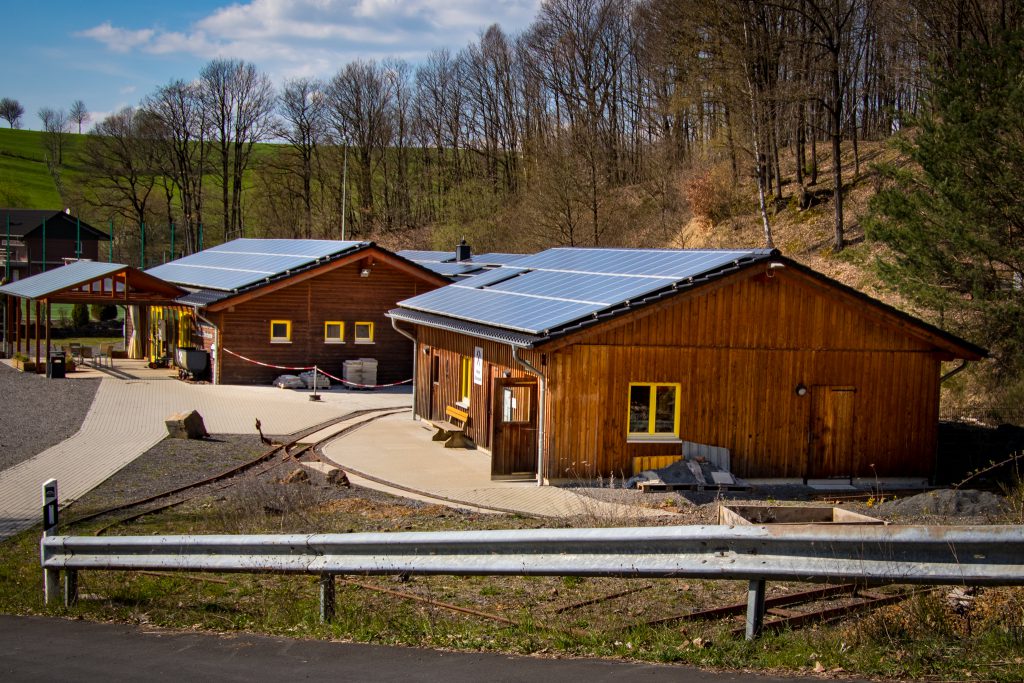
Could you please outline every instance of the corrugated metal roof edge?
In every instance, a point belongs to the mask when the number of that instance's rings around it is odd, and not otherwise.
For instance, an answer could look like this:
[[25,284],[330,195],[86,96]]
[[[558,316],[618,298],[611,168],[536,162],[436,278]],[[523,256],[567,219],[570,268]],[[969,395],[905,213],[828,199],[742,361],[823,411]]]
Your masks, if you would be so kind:
[[511,344],[520,348],[533,348],[538,341],[545,341],[543,337],[536,337],[480,324],[436,315],[410,309],[395,308],[384,315],[389,318],[439,329],[451,330],[479,338],[506,344]]

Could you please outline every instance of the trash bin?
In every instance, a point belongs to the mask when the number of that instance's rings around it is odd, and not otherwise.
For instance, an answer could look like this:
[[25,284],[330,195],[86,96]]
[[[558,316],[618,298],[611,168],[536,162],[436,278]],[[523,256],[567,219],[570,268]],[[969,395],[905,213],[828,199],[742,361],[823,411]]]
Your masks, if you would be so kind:
[[66,378],[66,354],[62,351],[52,351],[47,366],[47,378]]

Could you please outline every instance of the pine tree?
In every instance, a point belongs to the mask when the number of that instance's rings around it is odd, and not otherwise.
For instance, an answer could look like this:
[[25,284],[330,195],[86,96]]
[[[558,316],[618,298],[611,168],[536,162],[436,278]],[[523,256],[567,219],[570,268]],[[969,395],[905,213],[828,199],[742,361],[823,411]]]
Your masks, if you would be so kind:
[[891,247],[878,263],[882,276],[917,305],[940,312],[940,323],[991,349],[998,382],[1024,386],[1024,218],[1021,194],[1024,183],[1024,32],[1016,32],[986,45],[976,45],[961,52],[951,69],[933,74],[928,111],[896,142],[911,164],[883,166],[884,187],[873,199],[865,227],[869,236]]

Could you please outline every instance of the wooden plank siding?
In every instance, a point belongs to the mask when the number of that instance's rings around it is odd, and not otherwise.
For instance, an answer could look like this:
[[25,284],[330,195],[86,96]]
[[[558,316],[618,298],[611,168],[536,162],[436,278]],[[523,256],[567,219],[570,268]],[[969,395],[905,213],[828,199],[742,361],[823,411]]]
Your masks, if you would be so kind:
[[[631,476],[634,457],[679,455],[684,440],[730,448],[733,473],[745,478],[801,478],[808,475],[812,431],[811,387],[853,387],[853,460],[840,471],[828,471],[823,476],[886,477],[930,477],[933,472],[938,413],[940,361],[951,357],[950,348],[938,348],[933,334],[864,301],[810,280],[807,275],[782,269],[769,275],[759,270],[740,273],[581,330],[520,354],[546,374],[544,476],[550,481]],[[417,413],[426,418],[440,418],[445,406],[459,400],[459,358],[484,347],[487,377],[529,375],[513,361],[510,347],[450,331],[417,327],[420,348],[429,347],[429,355],[420,355]],[[653,442],[627,439],[629,382],[681,384],[678,440]],[[469,434],[479,445],[488,446],[489,382],[472,388]],[[429,358],[439,356],[440,382],[432,385]],[[802,384],[810,390],[802,397],[795,390]]]
[[[412,375],[412,343],[395,331],[384,314],[400,300],[434,289],[434,285],[413,277],[378,258],[369,277],[360,277],[361,261],[352,262],[326,271],[319,275],[247,300],[211,317],[218,326],[220,347],[267,364],[287,366],[306,366],[316,364],[337,377],[342,377],[343,362],[350,359],[373,358],[378,360],[377,383],[387,383],[410,379]],[[223,352],[219,354],[219,383],[267,384],[285,371],[258,366]],[[291,320],[291,343],[270,343],[270,320]],[[324,338],[325,321],[344,321],[344,344],[325,343]],[[374,341],[371,345],[354,343],[354,323],[358,322],[374,322]]]
[[[454,404],[461,399],[461,359],[466,356],[472,360],[476,346],[484,350],[483,384],[471,383],[469,414],[466,433],[480,448],[491,448],[491,387],[493,379],[508,373],[509,378],[535,377],[514,361],[510,345],[474,338],[454,332],[421,326],[417,326],[418,346],[415,413],[426,420],[444,420],[444,408]],[[540,367],[539,353],[521,350],[519,356]],[[437,355],[439,382],[433,383],[433,359]]]

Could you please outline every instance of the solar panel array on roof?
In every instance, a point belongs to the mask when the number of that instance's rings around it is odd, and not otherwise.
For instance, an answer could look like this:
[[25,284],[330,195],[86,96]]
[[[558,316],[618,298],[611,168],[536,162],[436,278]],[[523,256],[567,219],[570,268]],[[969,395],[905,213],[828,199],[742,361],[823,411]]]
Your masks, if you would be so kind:
[[777,252],[762,249],[741,251],[592,249],[557,248],[515,260],[513,266],[500,268],[477,275],[440,289],[400,302],[400,307],[532,334],[547,334],[553,330],[677,285],[736,264],[770,257]]
[[176,284],[215,290],[234,291],[287,274],[292,271],[304,268],[323,260],[329,260],[348,252],[367,246],[368,242],[319,240],[265,239],[242,238],[205,250],[147,270],[147,273]]
[[[74,286],[105,278],[128,267],[123,264],[82,260],[70,263],[0,287],[0,294],[8,294],[23,298],[35,299],[63,291]],[[118,291],[123,290],[123,285],[117,283]]]

